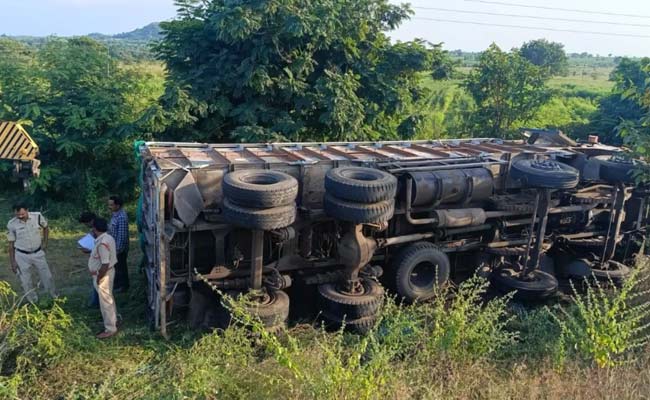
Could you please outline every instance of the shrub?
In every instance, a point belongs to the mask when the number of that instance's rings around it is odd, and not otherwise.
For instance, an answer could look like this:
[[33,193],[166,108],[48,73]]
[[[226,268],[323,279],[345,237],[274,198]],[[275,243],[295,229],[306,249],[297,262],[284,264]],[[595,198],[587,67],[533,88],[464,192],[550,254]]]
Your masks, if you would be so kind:
[[60,301],[55,301],[50,309],[42,309],[31,304],[21,305],[18,297],[7,282],[0,280],[0,397],[6,398],[17,397],[17,391],[23,380],[24,376],[36,373],[40,369],[48,365],[65,354],[66,344],[65,340],[72,322],[71,317],[62,310]]
[[557,306],[558,313],[551,313],[561,329],[562,339],[566,341],[568,350],[573,349],[580,358],[594,362],[600,367],[607,367],[620,364],[630,352],[643,346],[650,340],[649,324],[650,312],[650,303],[645,298],[650,291],[640,289],[650,276],[644,272],[646,268],[636,268],[620,289],[612,284],[604,286],[596,281],[595,287],[587,286],[585,295],[580,295],[572,283],[574,293],[572,297],[575,307],[571,308]]

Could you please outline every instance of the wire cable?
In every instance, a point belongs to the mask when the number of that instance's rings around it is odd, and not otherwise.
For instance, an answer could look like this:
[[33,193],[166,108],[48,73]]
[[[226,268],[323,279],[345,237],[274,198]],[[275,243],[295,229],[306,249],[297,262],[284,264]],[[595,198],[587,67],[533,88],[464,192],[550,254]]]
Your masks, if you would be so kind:
[[511,17],[522,18],[527,18],[541,20],[568,22],[575,22],[584,23],[601,24],[622,26],[643,27],[650,27],[650,24],[640,24],[616,22],[605,21],[601,21],[578,19],[562,18],[537,16],[531,15],[513,14],[492,12],[465,10],[450,9],[444,8],[412,6],[413,9],[448,12],[470,14]]
[[575,9],[555,7],[545,6],[541,6],[517,3],[500,1],[482,0],[466,0],[464,1],[479,3],[500,5],[516,7],[539,9],[549,10],[564,11],[580,13],[601,15],[616,16],[639,18],[650,18],[650,16],[646,15],[630,14],[609,12],[605,12],[581,9]]
[[444,22],[476,25],[483,26],[488,26],[536,30],[552,31],[557,32],[564,32],[605,36],[621,37],[650,38],[650,35],[629,34],[623,33],[613,33],[594,31],[589,31],[566,29],[531,26],[515,25],[505,24],[485,23],[479,22],[447,19],[420,17],[414,17],[411,19]]

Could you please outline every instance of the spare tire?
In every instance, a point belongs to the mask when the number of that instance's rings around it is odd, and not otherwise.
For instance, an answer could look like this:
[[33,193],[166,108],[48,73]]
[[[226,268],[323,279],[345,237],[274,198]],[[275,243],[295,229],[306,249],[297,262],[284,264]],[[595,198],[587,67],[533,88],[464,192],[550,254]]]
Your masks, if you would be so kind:
[[574,188],[579,183],[579,171],[572,167],[566,164],[551,160],[536,160],[527,159],[523,160],[518,160],[513,163],[511,169],[510,174],[513,179],[519,180],[526,186],[536,188],[561,189],[567,189]]
[[325,186],[326,192],[340,199],[356,202],[367,203],[374,203],[395,198],[397,186],[397,180],[395,176],[381,170],[371,168],[359,167],[340,167],[331,169],[325,175]]
[[251,229],[266,230],[280,229],[290,225],[296,220],[296,208],[295,203],[285,206],[270,208],[248,208],[233,204],[230,200],[226,198],[223,204],[224,219],[233,225],[240,227]]
[[635,183],[633,171],[637,168],[646,165],[641,161],[615,155],[608,155],[604,156],[600,156],[592,157],[592,160],[596,160],[599,167],[599,175],[600,179],[609,183],[616,183],[620,182],[627,183]]
[[393,217],[395,200],[391,199],[369,204],[352,202],[337,198],[329,194],[325,194],[323,201],[324,210],[327,215],[342,221],[351,222],[356,224],[371,223],[376,223],[387,222]]
[[247,170],[239,170],[226,174],[223,180],[223,189],[224,197],[230,200],[232,204],[248,207],[263,208],[267,208],[285,206],[293,204],[297,196],[298,190],[298,181],[293,177],[283,172],[271,170],[253,169]]

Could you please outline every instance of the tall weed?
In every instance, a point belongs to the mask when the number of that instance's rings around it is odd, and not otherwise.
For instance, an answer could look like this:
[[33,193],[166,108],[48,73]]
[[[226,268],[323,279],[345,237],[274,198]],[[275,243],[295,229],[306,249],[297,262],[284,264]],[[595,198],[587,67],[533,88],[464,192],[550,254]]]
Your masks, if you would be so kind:
[[605,286],[597,281],[594,287],[588,285],[584,295],[580,294],[572,283],[574,308],[557,306],[558,313],[551,313],[561,329],[561,334],[569,349],[575,351],[580,358],[594,362],[600,367],[610,367],[622,363],[631,352],[646,345],[650,339],[650,302],[647,298],[650,290],[643,288],[650,278],[646,266],[638,266],[620,288],[612,284]]
[[0,281],[0,397],[7,398],[17,397],[17,390],[25,377],[34,374],[54,361],[65,355],[67,335],[70,334],[71,318],[61,307],[61,301],[55,301],[51,307],[46,309],[29,304],[21,304],[21,300],[12,289],[8,282]]

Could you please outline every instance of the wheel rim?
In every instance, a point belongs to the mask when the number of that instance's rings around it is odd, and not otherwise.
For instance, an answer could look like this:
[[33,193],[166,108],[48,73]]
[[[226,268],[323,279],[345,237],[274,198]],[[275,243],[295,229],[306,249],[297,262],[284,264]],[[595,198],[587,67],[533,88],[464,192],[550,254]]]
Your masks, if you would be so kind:
[[437,264],[428,261],[424,261],[415,265],[411,271],[409,277],[409,281],[412,286],[416,288],[424,290],[429,289],[435,285],[438,266]]
[[562,170],[562,168],[560,164],[551,160],[535,160],[530,163],[532,168],[539,170],[548,171],[558,171]]

